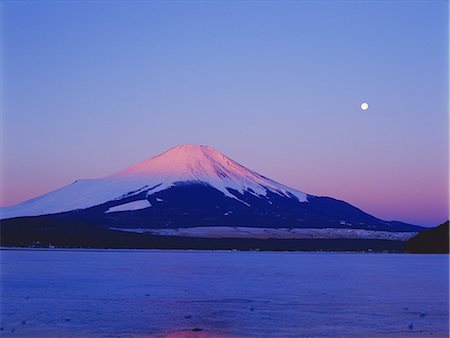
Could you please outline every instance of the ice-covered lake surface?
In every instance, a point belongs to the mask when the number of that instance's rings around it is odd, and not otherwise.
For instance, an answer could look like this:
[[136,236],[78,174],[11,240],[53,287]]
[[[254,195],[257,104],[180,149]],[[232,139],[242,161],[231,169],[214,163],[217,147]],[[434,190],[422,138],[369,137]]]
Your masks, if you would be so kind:
[[448,255],[371,254],[361,253],[250,252],[198,251],[123,251],[1,250],[1,337],[301,337],[346,336],[355,337],[448,337],[449,322],[448,297]]

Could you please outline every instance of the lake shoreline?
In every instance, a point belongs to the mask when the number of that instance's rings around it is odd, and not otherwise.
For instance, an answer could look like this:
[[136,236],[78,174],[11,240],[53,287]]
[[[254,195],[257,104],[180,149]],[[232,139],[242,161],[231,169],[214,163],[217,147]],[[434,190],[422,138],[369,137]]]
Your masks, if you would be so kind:
[[166,252],[181,253],[185,252],[187,253],[191,252],[206,253],[231,253],[235,252],[250,253],[258,252],[263,253],[305,253],[328,254],[333,254],[337,253],[342,254],[385,254],[408,255],[449,255],[449,253],[443,253],[439,252],[433,253],[400,252],[378,251],[327,251],[321,250],[313,251],[291,250],[248,250],[226,249],[151,249],[136,249],[130,248],[126,249],[122,248],[118,249],[114,248],[67,248],[59,247],[49,248],[15,247],[0,247],[0,251],[50,251],[88,252],[134,252],[138,253],[145,252]]

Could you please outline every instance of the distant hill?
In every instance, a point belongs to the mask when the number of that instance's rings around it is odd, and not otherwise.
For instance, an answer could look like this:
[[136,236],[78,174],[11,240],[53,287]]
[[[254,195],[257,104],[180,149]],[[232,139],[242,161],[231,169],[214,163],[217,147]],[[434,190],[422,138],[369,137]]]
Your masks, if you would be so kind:
[[420,233],[407,241],[405,246],[404,251],[410,253],[449,253],[449,220],[439,226],[430,230],[426,230]]

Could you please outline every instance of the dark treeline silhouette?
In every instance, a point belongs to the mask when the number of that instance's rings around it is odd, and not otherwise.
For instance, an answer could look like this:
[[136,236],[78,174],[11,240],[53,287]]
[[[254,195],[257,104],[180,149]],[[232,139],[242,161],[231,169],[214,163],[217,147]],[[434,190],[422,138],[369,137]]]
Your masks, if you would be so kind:
[[64,220],[49,216],[40,217],[18,218],[5,220],[0,223],[1,239],[1,245],[5,247],[48,247],[52,246],[63,248],[105,248],[128,249],[176,249],[235,250],[303,251],[379,251],[402,252],[404,243],[400,241],[356,239],[261,239],[227,238],[199,238],[175,236],[160,236],[113,230],[97,225]]
[[405,246],[405,252],[414,253],[449,253],[449,221],[448,221],[435,228],[429,230],[425,230],[409,240],[407,242]]

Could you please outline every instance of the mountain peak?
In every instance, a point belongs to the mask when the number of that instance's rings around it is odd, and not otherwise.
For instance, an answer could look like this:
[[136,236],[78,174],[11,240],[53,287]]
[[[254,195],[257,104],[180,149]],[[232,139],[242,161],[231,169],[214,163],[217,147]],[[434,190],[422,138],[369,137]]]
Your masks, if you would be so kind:
[[175,146],[164,152],[152,158],[163,157],[173,160],[186,162],[190,162],[202,160],[209,158],[215,157],[224,159],[227,157],[219,151],[207,145],[185,144],[182,144]]
[[207,149],[217,151],[217,150],[207,145],[193,144],[179,144],[175,146],[166,151],[166,152],[173,151],[199,151],[203,149]]
[[[179,179],[184,180],[191,179],[196,180],[200,179],[206,174],[212,175],[216,173],[217,165],[228,167],[232,166],[233,161],[214,148],[204,145],[182,144],[171,148],[162,153],[125,169],[111,176],[152,176],[162,174],[166,176],[169,174],[173,176],[181,175]],[[192,177],[185,176],[190,174]]]
[[178,182],[197,182],[207,184],[224,193],[227,197],[238,198],[230,192],[229,188],[242,193],[247,191],[259,196],[266,196],[269,190],[288,197],[296,196],[301,201],[306,201],[306,194],[273,181],[245,167],[226,156],[214,148],[204,145],[180,144],[160,154],[149,159],[127,168],[110,177],[144,179],[148,177],[163,183],[156,191],[167,188]]
[[211,152],[218,152],[217,150],[207,145],[191,144],[180,144],[171,148],[157,156],[158,156],[169,153],[185,154],[190,153],[190,154],[194,153],[207,152],[213,151]]

